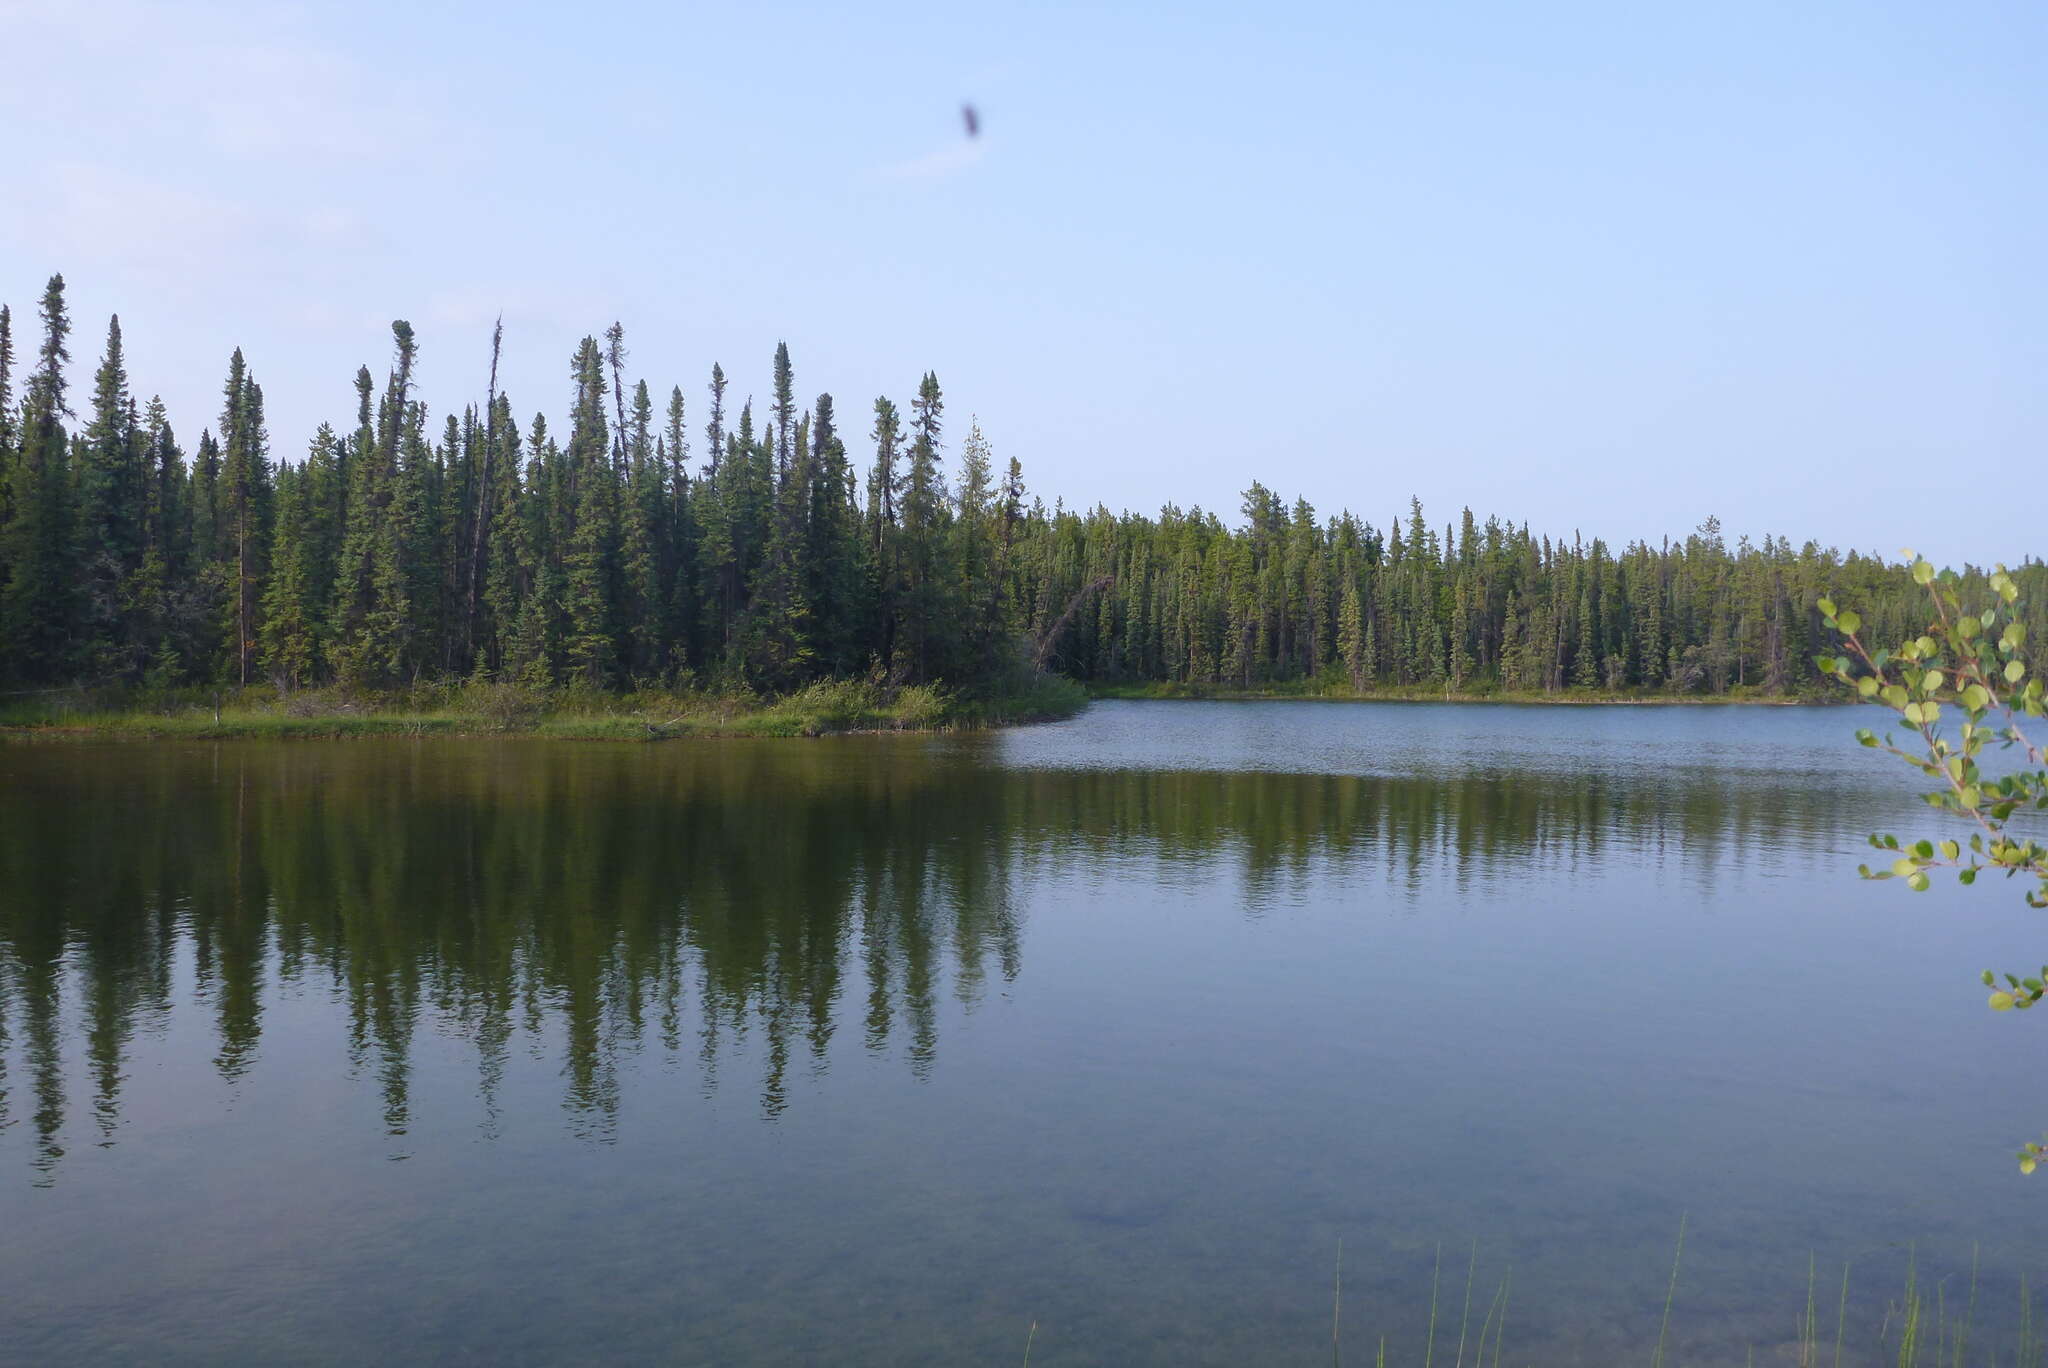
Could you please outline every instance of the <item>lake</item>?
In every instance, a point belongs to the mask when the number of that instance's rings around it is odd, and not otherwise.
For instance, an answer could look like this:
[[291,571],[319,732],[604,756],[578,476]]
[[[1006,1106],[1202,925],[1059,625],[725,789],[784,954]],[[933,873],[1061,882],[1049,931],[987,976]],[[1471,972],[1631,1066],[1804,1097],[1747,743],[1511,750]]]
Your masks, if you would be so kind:
[[1940,834],[1903,767],[1854,746],[1852,709],[1100,702],[1072,721],[996,734],[618,745],[525,740],[5,745],[0,758],[0,1358],[19,1363],[1018,1363],[1039,1365],[1329,1363],[1339,1241],[1344,1361],[1423,1363],[1440,1258],[1435,1363],[1465,1360],[1495,1306],[1514,1364],[1650,1363],[1686,1221],[1666,1354],[1685,1364],[1791,1363],[1813,1258],[1830,1363],[1843,1261],[1851,1261],[1846,1363],[1896,1358],[1897,1302],[1913,1259],[1932,1320],[1959,1316],[1977,1263],[1972,1358],[2014,1352],[2021,1279],[2041,1273],[2029,1217],[2048,1190],[2017,1175],[2012,1152],[2047,1126],[2038,1021],[1989,1013],[1975,974],[2048,956],[2015,884],[1911,894],[1855,878],[1871,828]]

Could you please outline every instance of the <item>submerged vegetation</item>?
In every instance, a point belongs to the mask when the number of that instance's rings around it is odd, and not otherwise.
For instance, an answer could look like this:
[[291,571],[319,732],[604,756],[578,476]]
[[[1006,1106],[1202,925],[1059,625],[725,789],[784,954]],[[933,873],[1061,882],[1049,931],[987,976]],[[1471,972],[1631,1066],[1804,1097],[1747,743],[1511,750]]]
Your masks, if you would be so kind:
[[[1981,1322],[1979,1256],[1973,1251],[1965,1283],[1959,1273],[1923,1282],[1918,1251],[1909,1246],[1899,1293],[1884,1298],[1874,1325],[1851,1325],[1852,1262],[1842,1263],[1838,1290],[1822,1284],[1818,1258],[1808,1255],[1803,1307],[1794,1313],[1792,1338],[1763,1345],[1719,1344],[1722,1354],[1738,1353],[1744,1363],[1772,1362],[1804,1368],[1890,1362],[1901,1368],[1967,1368],[2004,1363],[2020,1368],[2039,1368],[2048,1358],[2048,1344],[2036,1319],[2033,1293],[2024,1276],[2018,1279],[2016,1317],[2000,1336],[1989,1334]],[[1437,1247],[1431,1273],[1427,1320],[1420,1345],[1405,1354],[1384,1335],[1378,1335],[1372,1362],[1378,1367],[1409,1362],[1428,1368],[1442,1360],[1461,1368],[1468,1362],[1480,1246],[1472,1240],[1453,1352],[1442,1293],[1442,1245]],[[1489,1299],[1481,1289],[1485,1311],[1469,1361],[1478,1368],[1500,1363],[1514,1278],[1512,1264],[1499,1275]],[[1673,1361],[1669,1343],[1684,1261],[1686,1220],[1682,1216],[1650,1365],[1659,1368]],[[1342,1252],[1340,1243],[1333,1300],[1332,1359],[1339,1367],[1344,1362]],[[1824,1300],[1832,1290],[1834,1305],[1829,1316]]]
[[[218,422],[187,447],[161,400],[139,401],[130,384],[118,319],[110,320],[88,398],[73,408],[69,318],[61,275],[41,295],[39,344],[23,342],[17,402],[15,317],[0,306],[0,680],[16,688],[79,683],[153,689],[269,685],[281,694],[339,686],[358,698],[424,683],[471,680],[539,689],[791,697],[822,681],[875,680],[886,690],[944,684],[965,698],[1042,668],[1100,687],[1146,686],[1384,696],[1803,697],[1826,691],[1814,654],[1838,647],[1822,600],[1854,600],[1885,634],[1909,624],[1916,590],[1906,567],[1776,536],[1727,542],[1712,517],[1684,539],[1626,544],[1546,535],[1501,517],[1432,525],[1417,502],[1381,527],[1350,512],[1325,517],[1252,481],[1233,527],[1212,511],[1165,503],[1155,517],[1044,504],[973,423],[947,469],[944,394],[927,371],[905,410],[885,395],[845,425],[829,392],[801,405],[788,347],[776,347],[764,414],[713,365],[702,409],[633,377],[619,324],[573,350],[567,422],[519,418],[496,380],[502,333],[476,367],[483,394],[432,419],[414,384],[421,346],[409,322],[395,321],[386,378],[355,372],[352,420],[321,426],[295,461],[274,458],[261,385],[239,349],[229,360]],[[2048,569],[2032,563],[2012,574],[2041,588]]]

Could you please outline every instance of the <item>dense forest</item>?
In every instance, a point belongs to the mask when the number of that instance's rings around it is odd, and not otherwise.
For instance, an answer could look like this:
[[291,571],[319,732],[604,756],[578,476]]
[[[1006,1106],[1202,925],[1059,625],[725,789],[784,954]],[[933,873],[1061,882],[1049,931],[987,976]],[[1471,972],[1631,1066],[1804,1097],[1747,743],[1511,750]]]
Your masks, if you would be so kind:
[[[419,340],[399,320],[385,379],[357,370],[351,423],[320,426],[297,461],[273,456],[259,380],[239,349],[228,361],[219,419],[186,449],[160,400],[137,401],[113,318],[81,414],[71,404],[70,324],[60,275],[46,285],[34,354],[0,305],[0,677],[12,684],[258,684],[366,689],[460,676],[544,686],[796,688],[824,677],[990,688],[1035,667],[1102,684],[1518,692],[1795,693],[1824,687],[1810,656],[1833,643],[1814,604],[1825,595],[1859,606],[1882,640],[1907,636],[1923,599],[1898,565],[1773,536],[1728,544],[1712,517],[1680,542],[1564,541],[1497,519],[1431,525],[1418,502],[1382,529],[1347,512],[1330,518],[1252,482],[1234,527],[1211,511],[1167,505],[1155,516],[1047,507],[974,424],[947,463],[945,403],[936,374],[924,374],[906,410],[881,396],[851,429],[827,393],[802,406],[787,346],[777,346],[764,413],[714,364],[696,421],[680,385],[659,402],[644,379],[630,379],[622,329],[584,338],[570,357],[567,422],[521,421],[496,381],[502,334],[493,335],[483,399],[434,422],[414,386]],[[2048,572],[2033,562],[2020,574],[2037,617]]]

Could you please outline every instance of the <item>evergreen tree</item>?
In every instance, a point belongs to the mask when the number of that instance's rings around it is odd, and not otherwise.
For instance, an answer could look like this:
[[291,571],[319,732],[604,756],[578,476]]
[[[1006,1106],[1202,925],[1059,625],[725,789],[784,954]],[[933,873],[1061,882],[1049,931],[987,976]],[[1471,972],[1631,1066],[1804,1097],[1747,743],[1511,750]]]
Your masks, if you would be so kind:
[[9,520],[0,534],[0,559],[6,566],[6,582],[0,590],[0,631],[9,672],[28,681],[65,678],[74,666],[73,645],[79,610],[73,534],[72,476],[68,456],[70,441],[62,421],[72,414],[66,402],[69,323],[62,275],[51,276],[39,306],[44,333],[35,368],[28,376],[22,408],[19,447],[11,474]]
[[896,500],[900,487],[898,470],[900,435],[899,415],[894,403],[883,396],[874,401],[875,424],[872,433],[877,456],[868,482],[869,595],[875,606],[874,638],[877,663],[885,670],[894,672],[898,606],[902,580]]
[[662,547],[668,536],[668,482],[653,434],[653,406],[647,385],[642,380],[635,387],[626,440],[627,480],[621,527],[622,614],[625,624],[625,666],[632,678],[653,680],[667,673],[670,649],[668,599],[663,586],[664,571]]
[[[11,460],[15,450],[14,401],[12,387],[14,349],[11,308],[0,303],[0,492],[4,492],[6,474],[11,470]],[[0,504],[0,514],[4,514],[4,504]]]
[[576,390],[569,444],[565,456],[572,487],[573,515],[567,531],[562,559],[567,636],[564,646],[569,673],[579,681],[599,687],[611,681],[619,655],[614,614],[619,515],[618,483],[609,458],[610,443],[604,405],[606,385],[603,361],[595,337],[586,337],[571,365]]
[[933,636],[942,626],[947,605],[940,557],[945,527],[945,489],[937,460],[942,430],[943,401],[936,375],[927,371],[913,403],[912,437],[902,499],[902,615],[907,669],[911,678],[921,681],[932,677]]
[[722,656],[730,646],[740,604],[740,569],[734,533],[734,475],[724,461],[727,442],[723,410],[727,381],[721,367],[714,362],[709,385],[711,399],[709,419],[706,426],[707,460],[697,502],[699,572],[705,600],[704,627],[705,656]]
[[494,401],[490,438],[498,448],[491,471],[491,529],[483,594],[485,627],[479,648],[486,668],[495,672],[505,668],[510,637],[520,620],[524,602],[533,587],[537,538],[532,523],[538,512],[521,479],[520,439],[508,397],[499,394]]
[[307,469],[286,469],[279,474],[276,493],[277,509],[273,570],[263,594],[261,637],[263,668],[285,687],[296,688],[313,678],[318,664],[317,625],[320,616],[309,531],[309,481]]
[[[748,607],[742,652],[749,681],[768,690],[788,689],[802,682],[809,675],[814,653],[810,642],[811,610],[806,590],[803,558],[808,542],[808,521],[812,481],[808,419],[798,421],[796,438],[780,482],[763,549],[761,566]],[[778,348],[778,430],[780,426],[781,383],[787,362],[786,348]]]
[[1342,591],[1339,612],[1338,647],[1353,689],[1363,691],[1367,682],[1366,657],[1367,630],[1363,617],[1361,602],[1355,581],[1347,579]]
[[773,361],[773,403],[772,408],[776,437],[776,471],[779,482],[787,478],[791,459],[790,439],[791,425],[795,412],[793,373],[787,342],[778,342]]
[[129,624],[131,581],[142,565],[145,510],[143,457],[124,364],[119,319],[110,319],[105,349],[94,382],[91,418],[78,449],[79,559],[83,605],[81,660],[90,673],[109,678],[132,673],[148,644],[132,638]]
[[663,545],[662,582],[671,651],[677,669],[689,668],[700,657],[697,570],[699,534],[688,462],[689,454],[684,397],[680,386],[673,386],[668,401],[664,436],[660,440],[665,452],[668,474],[667,537]]
[[221,422],[220,494],[222,505],[218,550],[226,613],[222,625],[231,647],[226,672],[237,683],[247,685],[257,652],[261,586],[267,563],[270,502],[270,475],[260,389],[249,374],[240,348],[231,357]]

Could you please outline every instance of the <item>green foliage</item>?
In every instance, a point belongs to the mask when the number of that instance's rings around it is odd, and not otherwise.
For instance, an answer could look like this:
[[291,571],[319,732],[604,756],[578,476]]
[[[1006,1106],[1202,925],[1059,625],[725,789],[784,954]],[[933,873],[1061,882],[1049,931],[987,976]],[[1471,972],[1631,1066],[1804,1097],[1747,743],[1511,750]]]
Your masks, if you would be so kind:
[[[1987,576],[1942,571],[1908,551],[1911,581],[1924,589],[1931,615],[1922,626],[1866,642],[1862,615],[1823,597],[1817,605],[1827,626],[1838,634],[1844,654],[1824,653],[1816,663],[1865,702],[1887,709],[1904,725],[1894,731],[1858,730],[1857,741],[1910,765],[1935,785],[1922,795],[1929,806],[1972,827],[1966,843],[1950,837],[1903,842],[1894,834],[1872,834],[1869,844],[1893,858],[1878,867],[1859,866],[1862,876],[1871,880],[1902,879],[1911,891],[1926,892],[1936,871],[1950,870],[1967,886],[1988,870],[2022,880],[2028,905],[2048,908],[2048,852],[2023,825],[2048,811],[2048,772],[2040,745],[2028,737],[2023,724],[2043,717],[2043,685],[2026,652],[2029,634],[2019,581],[2001,565]],[[1981,974],[1993,1010],[2027,1010],[2041,1001],[2048,965],[2035,977],[2005,973],[2003,989],[1989,969]],[[1991,774],[1981,764],[1994,747],[2015,767]],[[2032,1172],[2044,1148],[2032,1143],[2020,1153],[2022,1171]],[[1942,725],[1950,709],[1958,716],[1953,737]]]

